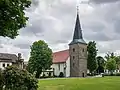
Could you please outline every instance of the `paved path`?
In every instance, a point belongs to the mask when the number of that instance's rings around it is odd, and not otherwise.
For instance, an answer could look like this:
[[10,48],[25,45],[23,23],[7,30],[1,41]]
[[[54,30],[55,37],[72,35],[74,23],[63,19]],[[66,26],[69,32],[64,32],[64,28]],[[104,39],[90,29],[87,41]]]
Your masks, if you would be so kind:
[[[37,80],[52,80],[61,79],[74,78],[82,78],[84,77],[67,77],[61,78],[57,77],[59,78],[42,78]],[[84,78],[92,78],[102,77],[102,75],[98,75],[96,76],[89,76]]]

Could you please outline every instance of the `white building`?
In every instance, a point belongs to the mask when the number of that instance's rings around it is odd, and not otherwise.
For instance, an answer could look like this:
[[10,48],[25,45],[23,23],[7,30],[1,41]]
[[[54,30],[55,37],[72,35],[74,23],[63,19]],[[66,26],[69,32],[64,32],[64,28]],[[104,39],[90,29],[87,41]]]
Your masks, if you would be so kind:
[[2,53],[0,53],[0,69],[3,69],[8,66],[15,64],[17,64],[17,66],[20,66],[18,67],[23,68],[23,59],[21,59],[21,54],[19,52],[18,56],[14,54]]
[[54,71],[54,75],[56,76],[60,76],[59,75],[61,71],[63,73],[65,77],[69,77],[70,75],[70,63],[69,50],[64,50],[62,51],[61,51],[53,53],[53,63],[52,67]]

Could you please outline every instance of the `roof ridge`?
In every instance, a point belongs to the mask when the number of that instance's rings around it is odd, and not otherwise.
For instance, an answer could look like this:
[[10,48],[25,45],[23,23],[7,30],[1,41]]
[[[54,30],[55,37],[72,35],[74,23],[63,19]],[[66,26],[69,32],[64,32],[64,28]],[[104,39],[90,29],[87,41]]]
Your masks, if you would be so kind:
[[70,49],[64,49],[66,50],[62,50],[54,52],[52,53],[56,53],[66,51]]

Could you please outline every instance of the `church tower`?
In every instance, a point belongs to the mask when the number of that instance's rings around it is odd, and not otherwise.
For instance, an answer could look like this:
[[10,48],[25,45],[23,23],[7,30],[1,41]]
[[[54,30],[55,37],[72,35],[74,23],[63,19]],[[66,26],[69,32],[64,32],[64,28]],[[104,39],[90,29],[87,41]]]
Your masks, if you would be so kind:
[[87,75],[87,43],[84,41],[81,28],[79,17],[79,12],[77,12],[76,24],[75,25],[74,33],[72,42],[69,44],[70,61],[70,77],[86,77]]

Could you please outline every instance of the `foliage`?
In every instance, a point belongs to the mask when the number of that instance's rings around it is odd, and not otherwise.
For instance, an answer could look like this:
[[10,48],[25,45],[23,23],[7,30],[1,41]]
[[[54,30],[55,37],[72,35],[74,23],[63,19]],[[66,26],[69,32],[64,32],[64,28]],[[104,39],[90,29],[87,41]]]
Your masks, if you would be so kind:
[[115,58],[115,56],[113,52],[109,52],[105,54],[107,55],[105,57],[107,61],[111,58],[113,58],[111,59]]
[[7,67],[4,71],[3,76],[4,74],[4,80],[5,90],[37,90],[38,85],[37,84],[38,82],[36,78],[34,78],[34,76],[27,71],[25,70],[20,69],[14,66],[11,66]]
[[87,63],[87,67],[90,71],[90,73],[93,73],[97,68],[97,63],[96,59],[97,53],[96,45],[95,41],[90,41],[88,44],[87,48],[88,54]]
[[4,84],[4,81],[2,69],[0,69],[0,88],[1,90]]
[[43,80],[39,80],[39,84],[38,82],[39,87],[38,90],[120,90],[120,77],[117,77],[113,76],[111,77],[95,78],[83,78],[85,79],[79,78],[69,78],[59,79],[61,78],[55,79]]
[[97,73],[100,73],[98,74],[103,73],[104,73],[105,63],[105,61],[103,57],[99,56],[97,56],[96,61],[97,59],[98,68],[97,69]]
[[64,77],[64,76],[63,72],[60,72],[59,77]]
[[26,26],[26,22],[28,19],[29,18],[25,16],[25,12],[24,11],[25,9],[30,7],[31,1],[27,0],[0,0],[0,36],[9,37],[13,39],[18,35],[18,30]]
[[110,58],[110,60],[108,60],[106,64],[106,68],[111,72],[112,75],[113,73],[113,72],[116,68],[116,61],[114,59]]
[[117,65],[117,69],[119,69],[120,71],[120,56],[117,56],[113,59],[115,59]]
[[31,74],[32,73],[36,72],[36,76],[38,79],[40,75],[42,71],[42,70],[46,70],[51,68],[50,67],[52,64],[52,50],[48,47],[47,43],[43,42],[45,41],[40,40],[35,42],[34,42],[32,46],[31,47],[30,58],[28,64],[28,70]]
[[120,73],[115,73],[117,74],[104,74],[104,76],[120,76]]

